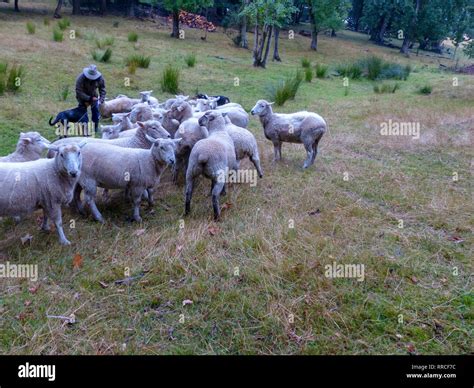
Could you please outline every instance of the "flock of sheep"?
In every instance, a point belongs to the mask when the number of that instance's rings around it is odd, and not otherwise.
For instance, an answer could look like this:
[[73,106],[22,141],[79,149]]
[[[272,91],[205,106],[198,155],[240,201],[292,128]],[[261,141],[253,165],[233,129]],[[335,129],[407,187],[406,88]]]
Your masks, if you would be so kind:
[[[220,218],[219,196],[225,193],[226,174],[239,169],[239,162],[247,156],[255,167],[259,177],[263,176],[256,139],[248,129],[249,116],[240,104],[232,103],[225,97],[221,96],[190,99],[186,96],[177,96],[162,103],[152,96],[150,91],[140,92],[140,98],[134,99],[121,95],[100,105],[102,118],[112,117],[114,125],[101,126],[102,139],[87,137],[66,137],[51,143],[37,132],[21,133],[15,152],[0,159],[0,216],[12,217],[17,220],[39,208],[43,209],[42,229],[49,230],[49,218],[55,225],[61,245],[70,245],[62,228],[61,206],[68,205],[83,215],[86,204],[94,219],[103,223],[104,219],[95,202],[98,187],[103,188],[106,196],[109,189],[122,189],[133,206],[132,219],[140,223],[140,205],[143,199],[153,206],[153,190],[159,183],[161,175],[167,166],[173,166],[173,180],[176,184],[181,173],[185,175],[185,214],[189,214],[195,179],[202,175],[211,180],[211,193],[215,220]],[[303,143],[307,153],[303,168],[307,168],[313,164],[317,153],[318,144],[327,127],[323,118],[315,113],[304,111],[291,114],[274,114],[270,102],[259,100],[250,113],[259,117],[266,137],[274,144],[275,160],[280,160],[282,142]],[[40,157],[47,150],[47,158]],[[84,190],[84,203],[80,198]]]

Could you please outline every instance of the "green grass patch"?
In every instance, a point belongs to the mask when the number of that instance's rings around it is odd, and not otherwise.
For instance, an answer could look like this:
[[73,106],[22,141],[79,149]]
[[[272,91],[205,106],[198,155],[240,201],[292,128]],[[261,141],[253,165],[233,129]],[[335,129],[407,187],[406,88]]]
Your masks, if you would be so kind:
[[128,35],[128,40],[129,42],[133,42],[134,43],[138,41],[138,34],[135,32],[129,32]]
[[326,77],[327,75],[328,70],[328,66],[318,63],[317,65],[316,63],[315,69],[316,77],[321,79]]
[[269,86],[269,99],[274,102],[278,106],[284,105],[286,101],[294,99],[303,80],[303,73],[298,69],[295,74],[287,77],[284,81],[281,81],[275,85]]
[[196,55],[193,53],[189,54],[185,57],[185,63],[186,63],[188,67],[194,67],[196,63]]
[[36,30],[36,26],[33,22],[29,21],[26,24],[27,32],[32,35],[35,34]]
[[179,93],[179,89],[180,73],[179,69],[171,64],[170,64],[165,67],[162,73],[160,81],[161,88],[162,92],[170,93],[175,94]]
[[305,58],[302,58],[301,61],[301,66],[304,68],[309,68],[311,67],[311,63],[309,59]]
[[400,85],[399,83],[384,83],[380,84],[375,84],[373,88],[374,92],[378,94],[390,93],[394,93],[399,89]]
[[111,48],[110,47],[103,51],[101,50],[93,50],[91,54],[93,59],[96,61],[106,63],[110,62],[111,57],[113,52]]
[[312,81],[313,77],[313,71],[311,67],[309,67],[304,69],[304,78],[306,82],[310,83]]
[[131,55],[125,59],[125,62],[126,66],[130,67],[131,66],[135,66],[135,68],[148,68],[150,64],[151,60],[151,57],[140,54],[133,54],[135,55]]
[[54,28],[53,31],[53,40],[56,42],[62,42],[64,38],[64,34],[60,29]]
[[432,93],[432,86],[428,84],[425,84],[417,89],[418,94],[424,95],[428,95]]
[[105,37],[107,38],[100,39],[96,39],[95,44],[96,42],[96,47],[99,49],[103,49],[107,47],[113,46],[115,41],[114,37]]
[[60,19],[57,24],[58,28],[62,31],[66,30],[71,24],[70,20],[67,18],[62,18],[64,19]]

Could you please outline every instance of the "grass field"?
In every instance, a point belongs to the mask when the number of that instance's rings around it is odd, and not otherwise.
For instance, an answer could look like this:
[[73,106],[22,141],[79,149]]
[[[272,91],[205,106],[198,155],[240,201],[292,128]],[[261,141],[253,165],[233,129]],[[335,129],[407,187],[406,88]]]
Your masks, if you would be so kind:
[[[221,32],[209,33],[205,42],[198,30],[187,29],[184,41],[169,38],[169,25],[110,17],[72,17],[63,42],[53,42],[52,6],[22,2],[24,14],[13,14],[11,4],[0,4],[0,60],[23,65],[26,71],[20,93],[0,96],[0,156],[13,151],[20,131],[37,130],[52,140],[55,136],[47,121],[51,115],[75,105],[74,80],[83,67],[93,62],[90,52],[96,48],[95,38],[114,37],[111,63],[97,64],[105,77],[109,97],[122,93],[135,97],[138,91],[153,89],[160,101],[170,97],[160,91],[159,81],[162,69],[171,62],[181,67],[181,92],[192,95],[197,91],[225,95],[251,110],[256,100],[267,97],[268,86],[300,68],[302,57],[331,66],[375,54],[389,61],[412,65],[413,72],[394,94],[375,94],[370,80],[350,81],[347,96],[341,77],[334,76],[303,83],[295,99],[275,111],[288,112],[307,109],[323,116],[330,125],[313,168],[301,170],[305,153],[302,145],[283,144],[283,161],[272,165],[273,146],[264,136],[259,120],[252,118],[249,129],[257,136],[265,177],[254,187],[235,185],[228,190],[221,223],[213,223],[208,183],[201,182],[193,199],[193,215],[183,220],[183,187],[174,186],[167,171],[157,192],[157,204],[152,212],[143,207],[144,223],[139,225],[126,222],[130,209],[117,192],[110,203],[98,205],[108,222],[103,226],[63,209],[66,236],[74,243],[71,247],[59,247],[56,235],[39,232],[40,212],[17,225],[5,219],[0,225],[0,239],[8,242],[1,252],[0,262],[39,264],[39,281],[0,279],[0,353],[16,354],[463,354],[472,352],[473,308],[472,275],[473,251],[473,180],[474,78],[439,70],[439,62],[452,66],[451,60],[424,55],[407,59],[391,49],[370,45],[364,35],[341,31],[336,39],[322,36],[318,53],[309,51],[309,39],[298,35],[292,41],[282,32],[281,47],[282,63],[270,62],[266,70],[252,68],[250,51],[239,49]],[[334,262],[365,265],[365,280],[326,278],[325,266]],[[389,121],[421,123],[420,139],[380,135],[380,124]],[[129,75],[123,60],[135,52],[152,56],[150,67]],[[127,285],[115,285],[113,281],[124,278],[126,267],[132,276],[145,275]],[[70,325],[46,315],[75,315],[76,324]],[[198,60],[194,68],[187,68],[184,57],[192,51]],[[416,90],[427,83],[434,88],[431,95],[419,95]],[[49,9],[50,26],[43,25],[44,14],[25,10]],[[64,102],[58,96],[67,84],[71,91]],[[137,44],[127,41],[131,30],[139,33]],[[27,20],[36,24],[36,34],[27,33]],[[31,244],[22,245],[19,238],[31,233]],[[69,29],[79,30],[79,38],[69,39]],[[82,264],[73,268],[74,256],[81,255]],[[131,87],[124,86],[124,77],[131,77]],[[458,77],[458,86],[453,86],[453,77]]]

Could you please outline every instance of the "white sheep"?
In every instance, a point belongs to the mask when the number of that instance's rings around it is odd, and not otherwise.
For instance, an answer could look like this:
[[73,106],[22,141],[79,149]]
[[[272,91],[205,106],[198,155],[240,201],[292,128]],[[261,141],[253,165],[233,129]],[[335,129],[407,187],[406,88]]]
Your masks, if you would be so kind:
[[141,102],[145,102],[149,104],[150,106],[155,107],[159,106],[159,102],[156,98],[151,96],[153,90],[149,90],[151,91],[144,91],[140,92]]
[[[133,207],[133,221],[142,222],[139,211],[142,195],[146,189],[150,206],[153,206],[153,187],[158,184],[162,173],[167,165],[173,165],[175,161],[175,148],[180,139],[154,139],[148,136],[148,140],[153,146],[147,150],[139,149],[121,148],[112,145],[93,143],[87,144],[83,151],[84,159],[78,184],[85,191],[85,201],[92,213],[94,219],[103,224],[104,220],[95,203],[97,187],[108,189],[125,189],[131,196]],[[74,204],[82,214],[83,212],[82,205],[76,191],[74,198]]]
[[259,116],[260,121],[263,127],[265,136],[267,139],[271,140],[274,146],[274,161],[281,160],[281,148],[282,142],[299,143],[303,143],[307,153],[307,157],[302,168],[307,168],[313,164],[316,157],[318,144],[327,129],[327,125],[324,119],[316,113],[304,111],[288,114],[281,114],[273,113],[271,106],[273,104],[263,100],[259,100],[251,111],[251,114]]
[[234,103],[230,103],[219,106],[217,106],[217,102],[218,98],[216,99],[210,98],[212,99],[198,99],[196,107],[194,111],[196,116],[199,112],[203,112],[216,109],[221,113],[226,113],[230,121],[234,124],[240,127],[244,128],[248,127],[249,120],[249,116],[240,104]]
[[[258,149],[257,142],[253,134],[248,130],[244,128],[237,126],[233,124],[225,117],[226,121],[225,128],[228,133],[233,140],[236,156],[238,162],[246,157],[248,157],[255,167],[260,178],[264,177],[263,176],[263,171],[260,162],[259,153]],[[222,115],[226,116],[226,114]]]
[[112,100],[105,101],[101,104],[99,106],[100,113],[103,118],[107,118],[111,117],[113,113],[120,113],[127,112],[131,111],[133,107],[142,101],[139,99],[132,99],[128,97],[124,96],[119,97]]
[[130,116],[131,112],[118,116],[113,115],[112,119],[115,124],[113,125],[99,126],[102,133],[102,139],[115,139],[121,137],[132,136],[136,131],[139,125],[137,124],[132,124],[130,120]]
[[[98,142],[102,144],[105,143],[122,147],[133,148],[139,148],[148,149],[151,145],[146,135],[150,136],[153,138],[171,138],[171,136],[161,125],[158,121],[151,120],[144,122],[138,122],[138,128],[133,136],[123,137],[110,140],[106,139],[87,138],[75,137],[65,138],[57,140],[52,144],[59,145],[70,144],[75,142],[84,141],[88,143],[94,143]],[[48,153],[48,157],[54,156],[54,152],[50,150]]]
[[81,150],[85,143],[67,145],[58,147],[52,145],[48,146],[57,152],[55,159],[41,159],[33,161],[20,163],[0,163],[0,216],[15,216],[31,214],[39,208],[43,209],[43,219],[42,230],[49,230],[48,218],[54,222],[59,238],[59,242],[64,245],[69,245],[70,243],[65,236],[62,225],[61,206],[69,203],[73,197],[73,191],[80,175],[82,161]]
[[234,146],[233,142],[225,128],[225,120],[221,113],[214,111],[209,111],[199,119],[199,125],[207,127],[210,135],[206,138],[198,141],[191,150],[188,167],[186,173],[185,206],[185,215],[189,214],[191,209],[191,202],[195,179],[199,176],[203,175],[211,180],[211,189],[214,218],[217,221],[220,217],[220,208],[219,199],[220,195],[225,193],[225,186],[227,174],[230,170],[235,170],[238,168],[236,159]]
[[44,151],[48,148],[50,142],[42,136],[37,132],[29,132],[25,133],[21,132],[16,148],[14,152],[6,156],[0,158],[0,163],[4,163],[8,162],[12,163],[17,162],[22,162],[33,161],[39,159]]

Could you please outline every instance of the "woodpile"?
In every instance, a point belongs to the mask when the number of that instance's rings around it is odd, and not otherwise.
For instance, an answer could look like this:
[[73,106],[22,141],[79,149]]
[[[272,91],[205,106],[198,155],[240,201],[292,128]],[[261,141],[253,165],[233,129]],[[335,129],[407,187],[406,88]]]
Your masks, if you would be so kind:
[[[203,16],[181,10],[179,14],[179,19],[180,23],[184,24],[191,28],[196,28],[206,30],[210,32],[214,32],[216,30],[216,26],[211,22],[207,21],[207,19]],[[171,16],[167,19],[171,22],[173,21]]]

